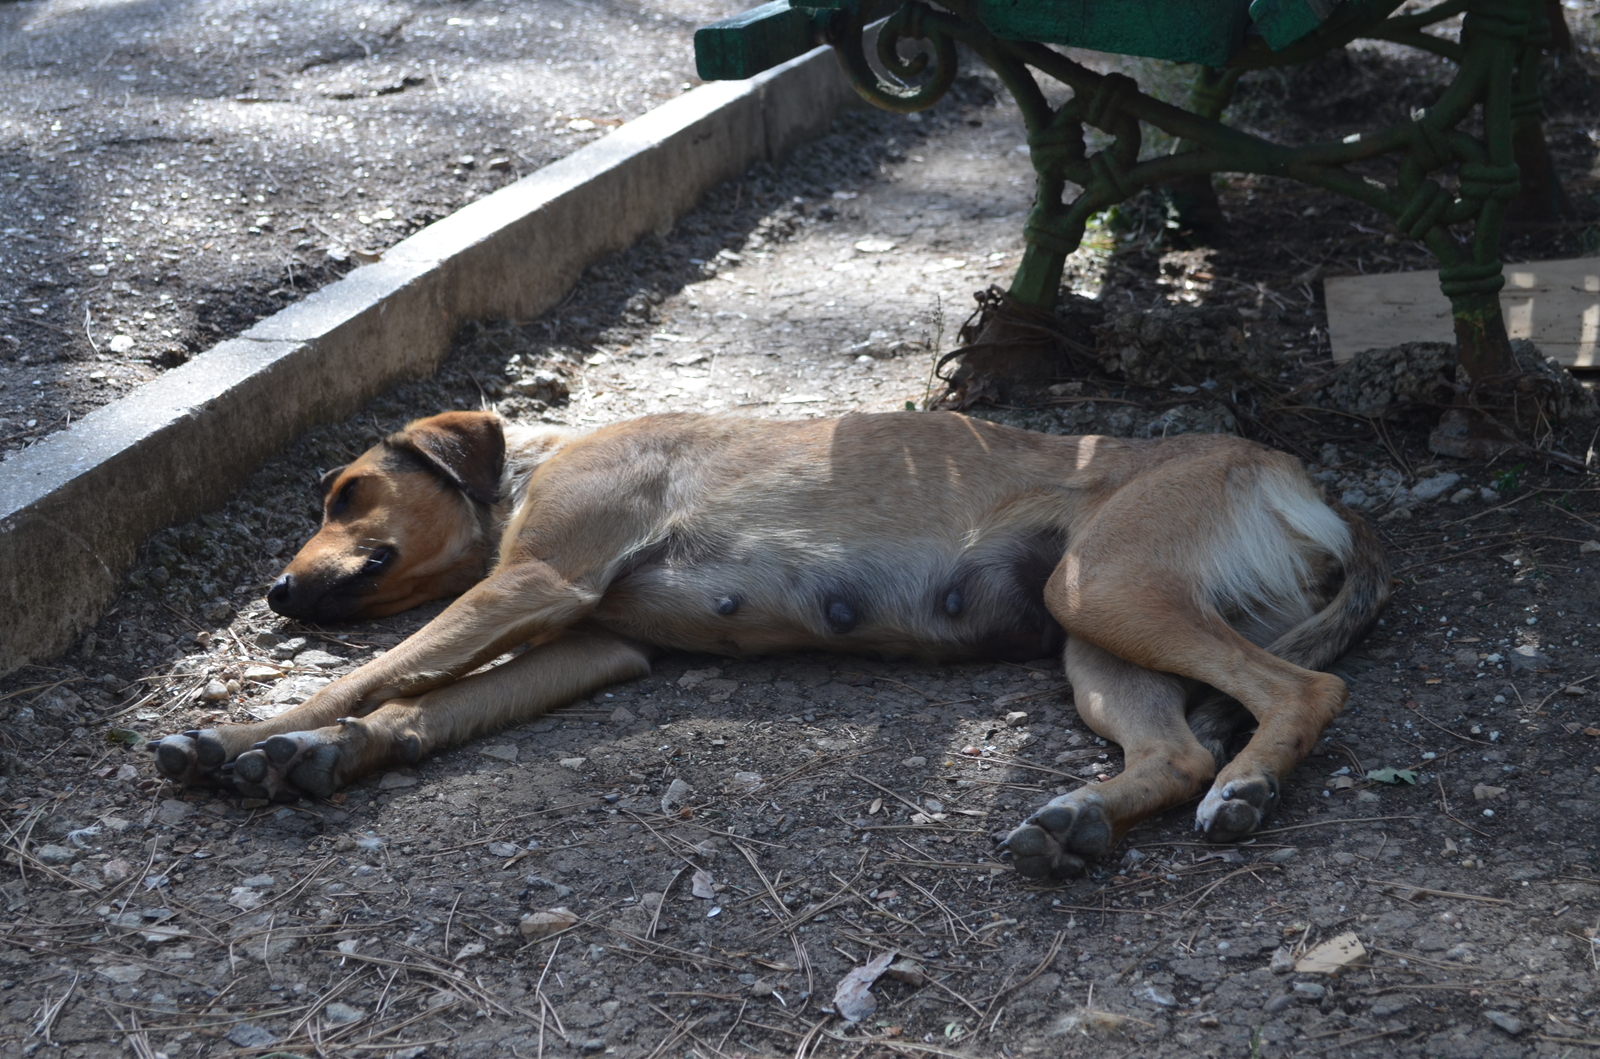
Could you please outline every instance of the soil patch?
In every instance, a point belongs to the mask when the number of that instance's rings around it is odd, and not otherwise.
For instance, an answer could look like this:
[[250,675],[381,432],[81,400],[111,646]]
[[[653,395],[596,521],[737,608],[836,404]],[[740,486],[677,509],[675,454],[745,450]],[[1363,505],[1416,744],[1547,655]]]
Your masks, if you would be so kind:
[[[1352,704],[1289,782],[1270,830],[1231,848],[1197,842],[1188,807],[1152,819],[1086,877],[1055,888],[1027,885],[994,858],[989,838],[1056,792],[1118,772],[1122,758],[1078,722],[1057,661],[939,668],[810,655],[741,660],[669,655],[647,679],[605,690],[548,717],[359,784],[328,803],[263,806],[159,783],[141,737],[278,709],[401,640],[438,608],[350,628],[295,627],[265,610],[261,590],[315,524],[315,477],[413,416],[488,403],[520,417],[595,424],[662,409],[794,417],[919,405],[973,291],[1011,274],[1032,181],[1014,108],[967,83],[921,120],[854,112],[779,172],[760,169],[715,193],[673,232],[595,267],[564,306],[536,322],[471,327],[436,377],[389,392],[352,420],[310,432],[217,512],[158,535],[118,601],[73,654],[0,683],[8,743],[6,924],[0,958],[1,1047],[18,1052],[50,1040],[77,1057],[136,1048],[178,1054],[695,1055],[1558,1055],[1600,1035],[1593,934],[1600,923],[1600,717],[1595,584],[1600,490],[1533,457],[1487,465],[1428,456],[1420,426],[1349,418],[1286,435],[1323,483],[1374,521],[1402,582],[1381,627],[1342,666]],[[1223,196],[1234,225],[1214,246],[1175,250],[1163,229],[1104,225],[1071,264],[1071,283],[1106,306],[1231,306],[1246,334],[1313,376],[1322,357],[1315,269],[1358,271],[1385,242],[1376,219],[1286,183],[1236,180]],[[983,413],[1043,430],[1141,435],[1250,427],[1200,392],[1170,391],[1170,403],[1078,379],[1046,406]],[[889,951],[908,964],[873,985],[877,1009],[853,1025],[830,1013],[846,974]],[[1352,932],[1367,951],[1360,967],[1331,975],[1295,968],[1320,945]],[[1567,432],[1551,441],[1581,455],[1589,439]],[[1520,243],[1544,255],[1565,228]]]

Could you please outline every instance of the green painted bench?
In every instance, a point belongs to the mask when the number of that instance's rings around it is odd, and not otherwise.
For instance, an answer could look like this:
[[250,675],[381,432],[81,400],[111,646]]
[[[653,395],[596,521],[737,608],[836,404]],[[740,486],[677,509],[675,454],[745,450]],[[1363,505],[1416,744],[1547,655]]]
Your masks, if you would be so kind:
[[[698,71],[705,80],[745,78],[824,43],[831,44],[857,91],[874,105],[905,113],[930,107],[951,86],[956,72],[956,42],[962,42],[998,74],[1021,108],[1037,177],[1036,199],[1025,229],[1026,249],[1010,293],[1027,306],[1054,306],[1066,256],[1078,247],[1090,217],[1149,186],[1182,183],[1210,191],[1210,173],[1227,172],[1286,176],[1349,196],[1386,213],[1402,234],[1425,242],[1440,264],[1440,286],[1452,302],[1461,365],[1475,384],[1516,375],[1499,306],[1501,229],[1508,203],[1520,195],[1551,201],[1559,195],[1544,146],[1539,89],[1541,51],[1552,31],[1542,0],[1443,0],[1422,11],[1398,15],[1403,0],[941,0],[938,7],[915,0],[780,0],[698,30],[695,40]],[[1456,75],[1434,106],[1401,123],[1335,141],[1287,146],[1229,126],[1221,120],[1238,78],[1248,70],[1303,62],[1358,38],[1381,39],[1431,51],[1456,63]],[[1128,76],[1091,71],[1050,44],[1200,65],[1187,105],[1181,108],[1150,97]],[[1158,127],[1181,142],[1174,153],[1141,157],[1144,125]],[[1351,168],[1384,155],[1398,156],[1397,177],[1386,184]],[[1072,88],[1072,98],[1052,108],[1035,79],[1036,70]],[[1423,31],[1456,16],[1465,16],[1456,40]],[[1091,153],[1084,137],[1088,125],[1113,137],[1108,146]],[[920,42],[909,58],[902,54],[901,41]],[[875,30],[875,66],[866,54]]]

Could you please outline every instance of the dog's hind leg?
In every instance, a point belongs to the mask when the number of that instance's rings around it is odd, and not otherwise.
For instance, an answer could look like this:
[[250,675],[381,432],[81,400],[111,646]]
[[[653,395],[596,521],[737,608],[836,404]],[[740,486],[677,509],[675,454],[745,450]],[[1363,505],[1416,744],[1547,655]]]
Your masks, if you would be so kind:
[[1079,715],[1096,733],[1121,745],[1125,756],[1123,772],[1106,782],[1086,785],[1049,802],[1001,840],[1022,875],[1037,878],[1061,878],[1079,874],[1088,862],[1102,857],[1133,824],[1158,811],[1197,796],[1215,772],[1214,756],[1197,741],[1185,718],[1186,682],[1176,676],[1140,668],[1080,639],[1070,639],[1065,652],[1066,669]]
[[428,752],[530,719],[607,685],[649,675],[649,658],[639,646],[600,629],[575,629],[482,673],[413,697],[396,699],[360,718],[345,718],[324,728],[275,734],[237,758],[232,769],[237,789],[250,796],[289,799],[300,795],[325,797],[358,777],[390,765],[416,763]]
[[1090,636],[1105,649],[1144,668],[1185,676],[1210,686],[1240,702],[1257,719],[1258,729],[1244,749],[1219,773],[1197,812],[1197,826],[1215,841],[1232,841],[1254,831],[1278,803],[1281,782],[1308,752],[1344,704],[1348,689],[1336,676],[1299,667],[1248,641],[1206,605],[1180,598],[1173,579],[1152,571],[1138,578],[1125,571],[1120,578],[1086,573],[1073,582],[1071,564],[1064,563],[1045,590],[1048,603],[1071,636]]

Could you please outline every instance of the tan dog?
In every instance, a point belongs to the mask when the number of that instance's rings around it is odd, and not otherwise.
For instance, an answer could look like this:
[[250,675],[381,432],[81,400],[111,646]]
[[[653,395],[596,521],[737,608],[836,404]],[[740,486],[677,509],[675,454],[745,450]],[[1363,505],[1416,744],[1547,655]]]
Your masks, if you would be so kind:
[[[1004,839],[1020,870],[1031,877],[1075,874],[1143,817],[1201,794],[1196,825],[1219,841],[1249,834],[1277,802],[1280,783],[1344,705],[1346,686],[1322,669],[1365,633],[1388,599],[1388,570],[1369,529],[1351,513],[1331,509],[1294,459],[1237,438],[1192,435],[1165,441],[1045,436],[943,413],[903,413],[796,422],[676,415],[649,416],[584,434],[506,424],[487,411],[421,419],[326,478],[324,524],[269,592],[270,606],[287,617],[322,622],[386,615],[440,596],[461,595],[420,632],[276,719],[171,736],[153,745],[161,773],[174,780],[228,782],[257,797],[325,796],[361,775],[538,715],[606,685],[647,675],[652,648],[740,655],[820,648],[931,660],[1030,659],[1061,649],[1080,716],[1127,755],[1123,773],[1054,799]],[[1256,734],[1224,768],[1224,745],[1243,713],[1254,715]],[[520,655],[480,673],[478,668],[525,643]]]

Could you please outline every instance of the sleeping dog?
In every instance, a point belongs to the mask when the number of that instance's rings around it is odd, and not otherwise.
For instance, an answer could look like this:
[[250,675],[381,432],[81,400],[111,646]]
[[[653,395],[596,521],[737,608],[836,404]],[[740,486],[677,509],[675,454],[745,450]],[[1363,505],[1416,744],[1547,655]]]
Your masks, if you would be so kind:
[[[454,412],[416,421],[324,479],[324,523],[269,591],[270,607],[287,617],[320,624],[389,615],[437,597],[458,597],[419,632],[284,714],[258,723],[171,735],[151,745],[161,773],[174,781],[224,783],[256,797],[326,796],[359,776],[539,715],[607,685],[646,676],[652,653],[665,649],[744,655],[818,648],[933,661],[1033,659],[1060,650],[1078,712],[1093,730],[1124,748],[1125,771],[1051,800],[1002,839],[1020,872],[1037,878],[1075,875],[1144,817],[1202,794],[1196,826],[1217,841],[1252,832],[1277,803],[1281,783],[1345,703],[1346,685],[1322,670],[1366,632],[1389,598],[1387,565],[1368,527],[1351,512],[1328,505],[1296,460],[1239,438],[1191,435],[1159,441],[1047,436],[944,413],[865,414],[796,422],[676,414],[645,417],[588,432],[507,423],[491,412]],[[1244,720],[1256,731],[1230,761],[1224,747]]]

